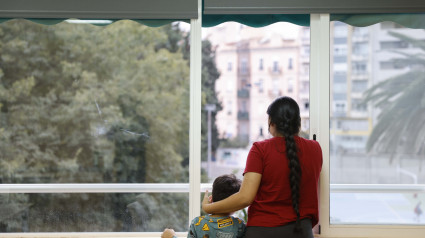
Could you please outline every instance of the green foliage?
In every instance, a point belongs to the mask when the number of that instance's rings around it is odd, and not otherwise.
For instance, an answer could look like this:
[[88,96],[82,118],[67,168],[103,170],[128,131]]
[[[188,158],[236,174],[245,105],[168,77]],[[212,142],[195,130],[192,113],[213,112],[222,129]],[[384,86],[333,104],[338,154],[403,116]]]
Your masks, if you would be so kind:
[[[181,165],[188,159],[189,136],[189,65],[180,43],[184,41],[184,34],[174,27],[150,28],[131,21],[119,21],[103,28],[91,25],[71,24],[64,22],[54,26],[43,26],[23,20],[12,20],[0,25],[0,183],[135,183],[188,182],[187,168]],[[15,217],[6,221],[0,220],[0,231],[25,230],[16,224],[25,219],[20,207],[24,206],[31,211],[31,231],[88,231],[92,228],[101,230],[106,228],[110,231],[129,231],[162,230],[160,219],[147,219],[149,223],[137,224],[134,211],[127,206],[137,207],[156,202],[159,207],[143,212],[144,216],[151,218],[158,214],[169,218],[167,225],[181,231],[186,230],[187,222],[187,195],[178,197],[174,201],[168,201],[166,195],[144,194],[138,197],[128,194],[94,195],[89,199],[83,194],[60,194],[56,197],[46,194],[22,194],[23,198],[12,200],[0,200],[0,207],[16,207],[11,213]],[[52,211],[59,211],[69,217],[65,221],[48,214]],[[81,215],[80,210],[89,210],[92,206],[93,212]],[[59,219],[57,223],[43,221],[38,215],[46,220]]]
[[403,41],[407,42],[412,46],[421,50],[421,53],[410,53],[395,51],[401,57],[392,59],[397,64],[401,66],[411,68],[407,72],[390,78],[376,84],[365,92],[365,96],[364,103],[372,103],[381,110],[378,117],[377,123],[368,139],[367,146],[368,151],[373,150],[377,152],[394,154],[401,153],[406,154],[425,155],[425,50],[425,42],[398,33],[392,32],[391,35]]

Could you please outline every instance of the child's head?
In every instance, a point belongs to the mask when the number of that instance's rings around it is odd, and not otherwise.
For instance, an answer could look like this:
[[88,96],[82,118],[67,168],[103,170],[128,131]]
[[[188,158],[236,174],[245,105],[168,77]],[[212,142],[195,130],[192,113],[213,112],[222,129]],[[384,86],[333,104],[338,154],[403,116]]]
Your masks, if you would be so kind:
[[227,174],[218,177],[214,180],[212,190],[212,198],[213,202],[216,202],[224,199],[239,191],[241,184],[241,180],[237,179],[235,175],[231,174]]

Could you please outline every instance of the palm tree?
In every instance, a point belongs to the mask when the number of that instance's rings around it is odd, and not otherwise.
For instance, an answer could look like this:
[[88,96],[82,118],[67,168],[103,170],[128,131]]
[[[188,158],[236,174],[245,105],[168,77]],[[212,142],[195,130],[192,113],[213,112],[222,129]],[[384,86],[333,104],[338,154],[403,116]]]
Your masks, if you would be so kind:
[[400,57],[392,59],[393,63],[398,66],[411,68],[408,72],[390,78],[378,83],[366,91],[364,95],[364,103],[371,103],[380,110],[377,122],[372,131],[367,143],[367,151],[373,151],[379,153],[389,153],[392,157],[397,154],[409,154],[415,156],[425,155],[425,42],[410,37],[399,33],[391,32],[389,34],[403,41],[407,42],[413,47],[422,50],[418,53],[410,53],[395,51]]

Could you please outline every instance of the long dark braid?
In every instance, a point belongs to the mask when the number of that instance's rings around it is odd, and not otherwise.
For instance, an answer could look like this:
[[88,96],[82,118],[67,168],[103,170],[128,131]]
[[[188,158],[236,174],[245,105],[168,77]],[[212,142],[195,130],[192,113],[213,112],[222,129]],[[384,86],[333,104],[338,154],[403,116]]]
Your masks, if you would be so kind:
[[288,159],[288,166],[290,171],[289,176],[291,191],[292,205],[297,217],[296,223],[294,229],[295,232],[301,232],[300,218],[299,203],[300,192],[301,168],[297,152],[298,150],[294,136],[299,134],[301,122],[300,114],[298,105],[292,98],[286,97],[280,97],[273,102],[269,107],[267,111],[270,121],[269,123],[276,125],[277,132],[284,136],[286,144],[286,155]]

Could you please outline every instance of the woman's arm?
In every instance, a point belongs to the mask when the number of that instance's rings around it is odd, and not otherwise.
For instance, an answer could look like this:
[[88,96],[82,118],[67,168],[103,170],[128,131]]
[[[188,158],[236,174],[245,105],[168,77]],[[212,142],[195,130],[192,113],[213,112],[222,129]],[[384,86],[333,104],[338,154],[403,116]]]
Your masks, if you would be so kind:
[[258,173],[253,172],[245,173],[240,190],[240,191],[223,200],[217,202],[209,203],[208,198],[208,191],[206,191],[202,204],[202,208],[206,213],[210,214],[231,213],[246,207],[250,205],[254,200],[258,190],[261,180],[262,175]]

